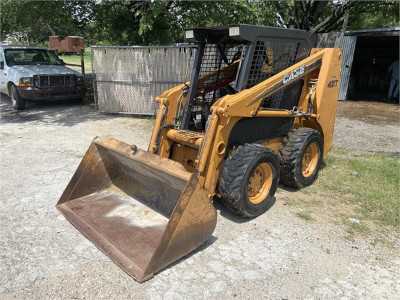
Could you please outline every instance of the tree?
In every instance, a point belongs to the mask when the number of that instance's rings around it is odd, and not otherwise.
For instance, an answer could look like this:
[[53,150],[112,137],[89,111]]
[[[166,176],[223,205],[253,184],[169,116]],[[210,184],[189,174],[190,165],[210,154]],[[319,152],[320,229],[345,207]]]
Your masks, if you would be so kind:
[[10,33],[25,37],[28,43],[43,43],[47,40],[49,35],[82,35],[90,44],[95,43],[127,45],[138,44],[144,45],[153,44],[166,44],[183,41],[184,31],[189,28],[203,26],[224,26],[242,23],[304,29],[316,32],[325,32],[339,30],[348,16],[348,28],[355,29],[398,25],[399,2],[392,0],[371,1],[333,0],[326,1],[308,0],[299,1],[291,0],[264,1],[260,0],[208,1],[187,1],[171,0],[167,1],[157,0],[148,1],[118,0],[66,0],[60,1],[8,0],[0,0],[0,33],[2,41]]
[[148,43],[158,42],[161,35],[165,40],[178,42],[183,41],[183,35],[185,30],[193,27],[216,26],[225,26],[242,23],[272,25],[273,13],[271,3],[263,1],[240,0],[234,1],[176,1],[156,1],[151,3],[147,2],[148,6],[143,8],[138,15],[141,16],[140,23],[139,33],[143,38],[143,42]]
[[347,28],[356,30],[357,29],[376,28],[394,26],[398,26],[399,22],[400,10],[400,2],[396,1],[391,1],[384,0],[380,1],[372,1],[368,2],[358,3],[354,7],[350,12],[349,27]]
[[339,27],[344,18],[345,12],[348,11],[353,3],[352,1],[318,1],[310,0],[298,1],[292,0],[290,1],[277,1],[273,3],[276,11],[277,11],[277,24],[282,27],[303,29],[315,32],[326,32]]
[[17,33],[23,33],[27,38],[26,42],[32,44],[41,43],[47,40],[49,35],[69,35],[74,34],[78,35],[84,32],[86,25],[90,20],[92,16],[91,9],[94,5],[94,1],[38,1],[22,0],[18,1],[12,0],[2,0],[0,5],[1,25],[1,37],[2,41],[8,34],[19,32]]
[[[398,1],[367,1],[345,0],[318,1],[312,0],[294,1],[296,0],[289,0],[287,1],[274,1],[272,3],[276,12],[277,25],[289,28],[296,28],[308,30],[319,33],[323,32],[327,32],[340,29],[344,21],[347,13],[350,17],[349,22],[352,28],[356,29],[365,28],[365,20],[377,19],[374,17],[378,14],[382,15],[381,22],[375,22],[375,24],[382,27],[394,24],[399,12]],[[389,17],[389,20],[384,18],[383,16]]]

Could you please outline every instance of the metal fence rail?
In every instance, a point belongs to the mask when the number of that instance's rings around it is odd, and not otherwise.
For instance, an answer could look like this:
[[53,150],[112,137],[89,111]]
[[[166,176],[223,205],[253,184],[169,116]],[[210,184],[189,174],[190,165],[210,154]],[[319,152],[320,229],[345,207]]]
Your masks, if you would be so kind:
[[158,46],[142,47],[92,46],[93,62],[93,71],[95,74],[96,102],[99,110],[103,112],[116,113],[123,113],[145,115],[153,115],[155,111],[155,107],[154,98],[167,89],[180,83],[190,80],[191,68],[194,56],[195,47],[191,46]]

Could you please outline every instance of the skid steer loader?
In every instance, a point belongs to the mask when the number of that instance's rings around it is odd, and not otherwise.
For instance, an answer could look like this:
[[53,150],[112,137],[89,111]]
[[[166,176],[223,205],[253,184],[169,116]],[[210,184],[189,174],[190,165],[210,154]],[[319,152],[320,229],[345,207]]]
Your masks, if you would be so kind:
[[162,269],[191,252],[205,242],[214,231],[217,215],[212,201],[222,201],[226,208],[240,216],[250,218],[264,213],[270,206],[279,183],[296,188],[308,186],[315,181],[320,167],[332,144],[340,71],[340,49],[313,49],[313,37],[306,31],[246,25],[223,28],[196,28],[185,33],[187,41],[197,44],[190,81],[163,92],[156,100],[159,104],[150,143],[147,152],[113,138],[95,138],[56,206],[74,226],[126,272],[140,282],[150,278]]

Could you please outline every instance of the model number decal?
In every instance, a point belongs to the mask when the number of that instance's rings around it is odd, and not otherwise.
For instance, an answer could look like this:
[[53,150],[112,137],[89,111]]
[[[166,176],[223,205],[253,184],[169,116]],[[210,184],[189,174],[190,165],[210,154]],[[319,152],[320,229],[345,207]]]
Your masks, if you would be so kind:
[[332,80],[328,82],[328,87],[331,88],[336,87],[338,84],[338,80]]
[[285,84],[290,81],[304,74],[305,68],[304,66],[300,66],[300,67],[296,69],[290,73],[286,75],[283,79],[283,84]]

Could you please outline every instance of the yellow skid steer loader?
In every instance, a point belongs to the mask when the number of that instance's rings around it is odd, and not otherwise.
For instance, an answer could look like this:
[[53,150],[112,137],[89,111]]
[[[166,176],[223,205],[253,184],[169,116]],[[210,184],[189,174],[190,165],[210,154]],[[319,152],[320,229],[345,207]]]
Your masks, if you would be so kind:
[[340,49],[314,49],[313,37],[306,31],[247,25],[233,27],[197,28],[186,32],[186,40],[197,44],[190,81],[168,90],[155,99],[159,105],[149,147],[147,151],[111,138],[95,138],[56,206],[74,226],[126,272],[140,282],[148,279],[168,265],[188,254],[207,240],[214,231],[217,215],[212,201],[221,201],[227,209],[240,216],[250,218],[264,213],[270,206],[279,182],[295,188],[306,187],[315,181],[320,167],[332,144],[340,71]]

